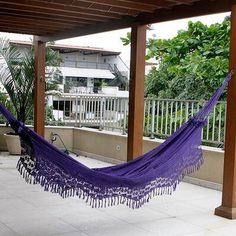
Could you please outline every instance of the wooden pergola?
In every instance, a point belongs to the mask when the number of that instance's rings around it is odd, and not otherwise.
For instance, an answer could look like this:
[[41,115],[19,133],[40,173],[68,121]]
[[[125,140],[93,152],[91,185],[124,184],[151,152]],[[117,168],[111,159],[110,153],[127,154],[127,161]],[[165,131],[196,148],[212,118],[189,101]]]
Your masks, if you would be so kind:
[[[144,101],[145,49],[146,43],[146,25],[148,24],[216,13],[231,11],[231,28],[230,69],[236,69],[236,0],[52,0],[0,0],[0,31],[5,32],[20,33],[34,35],[35,57],[35,115],[34,126],[37,133],[44,136],[45,69],[45,42],[97,33],[131,27],[131,53],[130,76],[129,117],[128,126],[128,149],[127,160],[131,160],[142,153],[143,125]],[[222,205],[215,210],[215,214],[232,219],[236,219],[236,77],[229,83],[227,106],[227,118],[225,148],[224,175]]]

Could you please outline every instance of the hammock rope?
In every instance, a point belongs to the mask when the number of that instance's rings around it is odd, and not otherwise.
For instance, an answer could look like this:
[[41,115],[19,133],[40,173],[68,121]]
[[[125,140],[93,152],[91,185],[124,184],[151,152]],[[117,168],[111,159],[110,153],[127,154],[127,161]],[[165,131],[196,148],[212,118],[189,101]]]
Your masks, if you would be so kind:
[[22,154],[17,165],[18,170],[27,183],[39,184],[47,191],[58,194],[63,197],[77,196],[83,199],[90,205],[95,208],[124,204],[131,208],[138,208],[142,206],[155,196],[165,194],[170,194],[175,190],[177,185],[186,175],[198,170],[203,163],[203,158],[201,146],[201,136],[202,128],[206,123],[207,117],[223,92],[232,76],[232,71],[226,78],[222,85],[200,111],[180,127],[177,131],[158,147],[152,150],[132,161],[109,167],[99,168],[89,168],[58,149],[20,122],[0,103],[0,111],[10,124],[13,130],[19,134],[21,140]]

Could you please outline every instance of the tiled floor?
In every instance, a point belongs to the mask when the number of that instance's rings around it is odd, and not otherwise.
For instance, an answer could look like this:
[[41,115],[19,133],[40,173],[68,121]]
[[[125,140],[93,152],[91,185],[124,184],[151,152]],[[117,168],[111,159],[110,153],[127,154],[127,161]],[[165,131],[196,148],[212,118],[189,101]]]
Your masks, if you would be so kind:
[[[160,236],[172,236],[176,235],[187,236],[216,236],[223,235],[232,236],[236,235],[236,221],[231,221],[213,215],[213,211],[215,207],[220,205],[221,193],[213,190],[200,187],[185,183],[180,184],[174,195],[157,197],[144,207],[138,210],[132,210],[122,206],[115,207],[104,209],[93,209],[81,200],[76,198],[63,199],[56,195],[44,191],[38,186],[26,184],[15,168],[17,157],[9,156],[5,153],[0,153],[0,236],[10,236],[14,235],[33,236],[39,235],[44,236],[50,235],[81,236],[89,235],[94,236],[98,235],[107,236],[149,236],[153,235]],[[108,165],[99,161],[79,156],[79,160],[89,166],[95,167],[99,166]]]

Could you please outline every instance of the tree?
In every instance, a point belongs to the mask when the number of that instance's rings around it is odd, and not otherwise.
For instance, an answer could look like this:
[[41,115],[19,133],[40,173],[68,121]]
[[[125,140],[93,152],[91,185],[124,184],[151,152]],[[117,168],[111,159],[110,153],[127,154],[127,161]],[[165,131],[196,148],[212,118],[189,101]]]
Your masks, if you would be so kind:
[[[9,40],[1,39],[0,42],[0,80],[9,96],[18,120],[24,122],[31,116],[32,118],[33,109],[34,87],[34,81],[35,77],[34,68],[34,54],[33,47],[23,52],[16,46],[9,43]],[[47,47],[46,54],[46,67],[55,67],[60,65],[61,59],[59,53]],[[55,89],[55,86],[52,86],[51,84],[53,69],[51,73],[50,69],[47,73],[47,80],[49,81],[48,86],[46,82],[46,89]]]
[[[194,22],[189,21],[187,30],[183,30],[179,31],[177,36],[171,39],[164,40],[160,39],[148,39],[147,44],[147,59],[154,58],[158,61],[158,68],[152,69],[146,78],[145,85],[146,96],[157,96],[161,98],[198,99],[208,99],[213,92],[219,87],[228,71],[228,66],[230,34],[230,25],[229,16],[220,24],[218,23],[207,26],[200,22],[192,23]],[[121,39],[126,46],[130,39],[129,34],[126,39]]]

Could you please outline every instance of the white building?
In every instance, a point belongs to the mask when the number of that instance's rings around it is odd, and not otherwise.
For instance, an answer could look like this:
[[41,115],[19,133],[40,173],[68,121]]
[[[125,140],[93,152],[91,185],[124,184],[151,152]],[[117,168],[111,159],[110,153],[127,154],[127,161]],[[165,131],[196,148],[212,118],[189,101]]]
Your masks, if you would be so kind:
[[[47,101],[48,105],[53,107],[53,115],[56,120],[67,121],[75,120],[78,114],[87,120],[92,118],[96,119],[97,114],[101,115],[102,111],[103,117],[107,117],[114,116],[114,112],[109,110],[110,105],[106,105],[105,99],[101,104],[101,97],[108,97],[110,96],[120,98],[128,98],[127,86],[126,89],[121,86],[116,86],[116,80],[128,81],[129,75],[129,68],[123,61],[120,56],[120,52],[106,50],[101,48],[87,47],[54,44],[48,46],[59,52],[62,58],[62,62],[58,68],[47,68],[48,70],[57,69],[60,71],[61,79],[61,83],[59,86],[60,94],[58,97],[58,90],[53,95],[47,96]],[[18,46],[24,51],[28,49],[32,46],[32,42],[22,41],[10,41],[10,43]],[[91,104],[85,99],[83,101],[77,97],[86,96],[84,97],[92,96]],[[120,119],[119,114],[115,115]],[[103,111],[100,110],[103,106]]]
[[[54,50],[59,51],[63,61],[58,69],[61,73],[62,78],[62,85],[58,87],[60,87],[64,93],[80,93],[85,94],[97,93],[101,92],[102,85],[115,85],[114,81],[118,79],[128,80],[129,76],[129,68],[120,57],[120,52],[106,50],[102,48],[88,47],[65,45],[54,44],[49,46]],[[25,41],[10,41],[10,43],[22,48],[22,50],[25,50],[31,46],[33,42]],[[125,90],[125,88],[120,85],[120,89]]]

